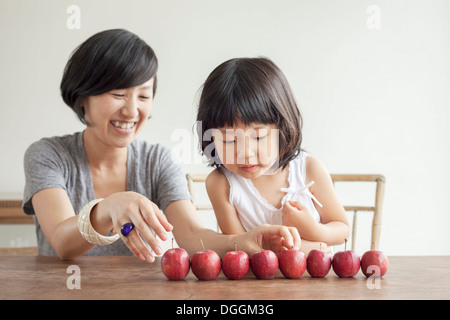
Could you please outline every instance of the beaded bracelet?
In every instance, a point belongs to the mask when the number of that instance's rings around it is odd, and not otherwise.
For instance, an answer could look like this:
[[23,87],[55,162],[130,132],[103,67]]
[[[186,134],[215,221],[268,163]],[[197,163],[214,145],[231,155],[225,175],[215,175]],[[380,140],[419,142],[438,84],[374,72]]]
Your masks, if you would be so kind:
[[97,204],[103,200],[103,198],[99,198],[101,199],[96,199],[91,201],[83,207],[81,211],[78,216],[78,227],[81,234],[84,239],[90,243],[99,246],[103,246],[112,244],[120,238],[120,234],[116,234],[112,236],[104,236],[96,232],[92,226],[90,220],[90,213],[93,207]]

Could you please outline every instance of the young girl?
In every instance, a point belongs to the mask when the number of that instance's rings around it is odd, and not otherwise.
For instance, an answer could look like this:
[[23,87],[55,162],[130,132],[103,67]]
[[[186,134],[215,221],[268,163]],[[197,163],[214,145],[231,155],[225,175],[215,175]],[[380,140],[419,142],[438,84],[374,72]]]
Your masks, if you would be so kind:
[[329,250],[328,246],[342,243],[349,234],[349,225],[346,214],[335,193],[330,175],[320,161],[308,155],[301,149],[302,135],[301,131],[302,119],[289,85],[281,70],[270,60],[263,58],[239,58],[227,61],[218,66],[209,76],[205,82],[200,99],[197,120],[202,152],[208,159],[209,165],[217,168],[207,176],[206,188],[215,212],[220,229],[226,234],[243,234],[263,224],[293,226],[297,228],[302,239],[301,249],[306,253],[313,249]]

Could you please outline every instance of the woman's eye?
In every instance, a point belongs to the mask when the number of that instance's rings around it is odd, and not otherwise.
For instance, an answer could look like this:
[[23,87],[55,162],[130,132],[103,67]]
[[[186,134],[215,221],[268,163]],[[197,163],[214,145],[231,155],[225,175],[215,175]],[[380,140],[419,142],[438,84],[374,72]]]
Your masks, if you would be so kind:
[[147,100],[151,98],[148,96],[141,96],[138,98],[144,99],[142,100]]
[[254,138],[259,141],[262,140],[263,140],[268,136],[264,135],[266,136],[261,136]]
[[112,93],[113,96],[118,97],[123,97],[126,95],[122,94]]

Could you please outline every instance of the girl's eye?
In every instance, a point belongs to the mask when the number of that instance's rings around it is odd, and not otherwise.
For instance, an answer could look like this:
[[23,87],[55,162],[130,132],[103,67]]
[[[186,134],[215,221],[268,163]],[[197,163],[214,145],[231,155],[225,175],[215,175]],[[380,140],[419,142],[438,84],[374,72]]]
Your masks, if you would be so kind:
[[113,96],[118,97],[123,97],[126,95],[122,94],[112,93]]
[[151,98],[147,96],[141,96],[138,98],[144,99],[142,100],[147,100]]
[[262,140],[263,140],[268,136],[261,136],[254,138],[259,141]]

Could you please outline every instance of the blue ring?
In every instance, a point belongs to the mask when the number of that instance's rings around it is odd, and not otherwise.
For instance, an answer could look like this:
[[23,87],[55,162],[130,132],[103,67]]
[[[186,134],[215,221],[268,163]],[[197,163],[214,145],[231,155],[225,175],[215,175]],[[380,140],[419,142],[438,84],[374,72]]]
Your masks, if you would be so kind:
[[129,234],[134,228],[134,227],[133,223],[128,223],[124,224],[121,228],[121,232],[124,237],[127,237]]

